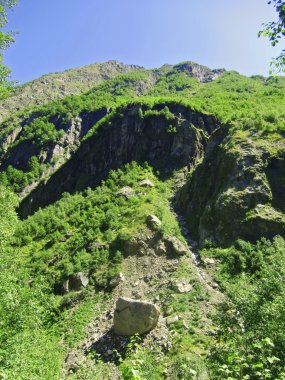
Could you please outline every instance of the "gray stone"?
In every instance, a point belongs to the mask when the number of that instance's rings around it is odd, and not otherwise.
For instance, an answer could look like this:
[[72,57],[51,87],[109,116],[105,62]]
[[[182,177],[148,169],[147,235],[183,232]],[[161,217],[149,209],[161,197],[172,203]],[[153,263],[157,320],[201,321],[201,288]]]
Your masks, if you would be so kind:
[[115,288],[116,287],[121,283],[125,281],[125,279],[122,273],[120,273],[118,274],[110,280],[109,285],[111,288]]
[[155,251],[157,255],[166,255],[167,251],[167,250],[166,246],[163,240],[159,240],[157,245]]
[[188,283],[190,282],[186,280],[180,280],[178,281],[173,281],[171,285],[173,289],[179,293],[187,293],[191,291],[192,291],[193,287],[192,284]]
[[175,323],[179,320],[179,318],[176,314],[176,316],[166,318],[166,325],[168,326]]
[[78,291],[84,288],[88,285],[89,281],[88,277],[83,272],[80,272],[76,273],[71,276],[70,277],[68,281],[68,288],[69,292],[71,290]]
[[137,334],[141,335],[155,328],[157,324],[160,313],[159,308],[155,305],[149,302],[145,301],[140,301],[127,298],[120,297],[117,301],[114,316],[114,332],[118,335],[129,336]]
[[153,228],[158,228],[160,227],[162,223],[160,219],[154,215],[148,215],[147,220],[148,225]]
[[146,179],[141,181],[138,183],[138,184],[143,187],[154,187],[154,185],[150,180]]
[[206,265],[213,266],[217,263],[216,262],[213,258],[206,258],[203,260]]
[[187,254],[188,253],[188,249],[186,247],[178,238],[174,237],[167,237],[163,239],[166,246],[168,253],[171,256],[182,256]]
[[135,192],[131,187],[125,186],[118,190],[116,194],[120,196],[122,196],[128,199],[134,196],[135,196]]

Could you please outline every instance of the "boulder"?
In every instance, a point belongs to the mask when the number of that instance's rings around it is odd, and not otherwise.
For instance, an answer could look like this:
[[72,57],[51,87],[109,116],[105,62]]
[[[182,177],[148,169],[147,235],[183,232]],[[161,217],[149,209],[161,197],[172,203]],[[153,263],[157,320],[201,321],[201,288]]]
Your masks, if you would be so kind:
[[157,324],[160,313],[159,309],[156,305],[146,301],[133,300],[128,298],[120,297],[117,301],[115,310],[114,315],[114,331],[116,335],[131,336],[136,334],[140,335],[145,333],[155,328]]
[[116,194],[119,196],[122,196],[128,199],[134,196],[135,195],[135,191],[130,187],[126,186],[118,190]]
[[156,247],[155,252],[158,255],[166,255],[167,253],[167,249],[165,244],[163,240],[159,240]]
[[154,187],[154,185],[150,180],[146,179],[141,181],[138,183],[138,184],[143,187]]
[[187,293],[192,291],[193,289],[193,288],[192,284],[188,283],[190,282],[186,280],[178,280],[171,283],[171,286],[176,292],[181,293]]
[[89,281],[88,277],[83,272],[80,272],[76,273],[71,276],[70,277],[68,281],[68,290],[71,291],[71,290],[78,291],[84,288],[88,285]]
[[116,287],[121,283],[125,281],[125,279],[122,273],[119,273],[110,280],[109,285],[111,288],[115,288]]
[[169,326],[175,323],[179,320],[179,316],[175,315],[177,316],[174,316],[166,318],[166,325]]
[[215,259],[206,257],[207,258],[203,258],[205,259],[203,260],[206,265],[210,266],[214,266],[216,263]]
[[148,225],[152,228],[158,228],[160,227],[162,223],[160,219],[154,215],[148,215],[147,220]]
[[170,256],[182,256],[187,254],[188,253],[188,249],[187,248],[178,238],[174,237],[166,237],[165,239],[164,237],[164,242],[167,248],[167,251]]

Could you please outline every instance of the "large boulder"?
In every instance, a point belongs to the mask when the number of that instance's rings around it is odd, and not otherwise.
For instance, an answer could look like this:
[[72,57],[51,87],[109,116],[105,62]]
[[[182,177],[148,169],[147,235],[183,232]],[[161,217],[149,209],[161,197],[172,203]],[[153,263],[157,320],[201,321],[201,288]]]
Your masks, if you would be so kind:
[[171,236],[163,238],[163,241],[165,245],[167,250],[167,254],[172,257],[178,256],[182,256],[187,254],[188,253],[188,249],[187,248],[178,238]]
[[131,336],[137,334],[141,335],[155,328],[157,324],[160,313],[159,308],[155,305],[149,302],[145,301],[140,301],[122,297],[117,300],[114,316],[114,331],[116,335]]

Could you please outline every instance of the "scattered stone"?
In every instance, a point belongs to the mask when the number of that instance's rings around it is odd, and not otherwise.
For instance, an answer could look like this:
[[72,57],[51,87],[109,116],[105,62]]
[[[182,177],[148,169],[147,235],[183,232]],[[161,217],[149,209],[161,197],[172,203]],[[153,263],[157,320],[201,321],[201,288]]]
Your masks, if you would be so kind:
[[148,215],[147,220],[148,225],[153,228],[158,228],[160,227],[162,223],[160,219],[154,215]]
[[135,192],[131,187],[125,186],[118,190],[116,194],[120,196],[122,196],[128,199],[134,196],[135,196]]
[[139,290],[135,290],[133,291],[132,292],[132,296],[136,299],[141,299],[143,296],[142,292],[138,291]]
[[143,187],[154,187],[154,185],[150,180],[146,179],[141,181],[138,183],[138,184]]
[[129,336],[137,334],[141,335],[155,328],[157,324],[160,313],[159,309],[156,305],[146,301],[140,301],[127,298],[120,297],[117,301],[114,316],[114,332],[118,335]]
[[182,322],[183,327],[187,330],[189,330],[189,327],[183,319],[183,324]]
[[166,245],[165,244],[163,240],[159,240],[159,242],[158,243],[155,251],[157,255],[166,255],[167,251]]
[[179,316],[176,315],[176,316],[166,318],[166,325],[168,326],[175,323],[179,320]]
[[212,266],[216,264],[216,261],[212,258],[206,258],[203,260],[206,265]]
[[219,288],[219,285],[218,284],[214,282],[214,283],[211,284],[212,288],[215,289]]
[[173,313],[174,311],[173,307],[168,307],[166,311],[166,315],[169,315]]
[[183,281],[175,281],[171,283],[172,288],[179,293],[187,293],[193,290],[193,288],[192,284],[188,283],[190,282],[186,280],[181,280]]
[[122,273],[120,273],[118,274],[110,280],[109,285],[111,288],[115,288],[116,287],[121,283],[125,281],[125,279]]

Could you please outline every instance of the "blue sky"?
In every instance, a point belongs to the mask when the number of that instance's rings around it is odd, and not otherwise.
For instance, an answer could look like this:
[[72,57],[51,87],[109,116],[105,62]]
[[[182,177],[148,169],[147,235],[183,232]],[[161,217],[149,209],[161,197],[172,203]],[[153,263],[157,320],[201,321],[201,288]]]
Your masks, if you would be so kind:
[[141,65],[147,68],[159,67],[165,63],[177,63],[188,59],[213,68],[223,67],[229,70],[236,70],[245,75],[259,74],[268,75],[270,58],[277,55],[278,49],[273,49],[265,38],[258,38],[257,34],[262,22],[272,20],[276,17],[273,7],[267,4],[267,0],[97,0],[19,0],[19,4],[9,15],[8,29],[18,32],[15,44],[4,53],[4,61],[13,71],[13,78],[23,83],[47,73],[54,72],[112,59]]

